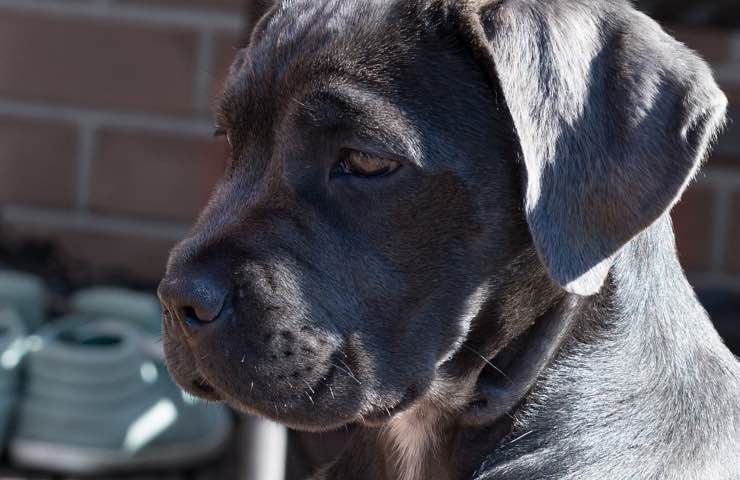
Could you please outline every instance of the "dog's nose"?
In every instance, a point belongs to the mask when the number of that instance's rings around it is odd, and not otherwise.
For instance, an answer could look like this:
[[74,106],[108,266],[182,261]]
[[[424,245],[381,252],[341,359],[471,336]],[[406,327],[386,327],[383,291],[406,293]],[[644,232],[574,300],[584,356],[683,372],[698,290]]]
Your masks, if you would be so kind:
[[227,290],[222,283],[214,276],[206,274],[200,275],[187,275],[171,277],[166,277],[159,285],[158,294],[164,308],[174,317],[190,326],[216,321],[223,310],[227,295]]

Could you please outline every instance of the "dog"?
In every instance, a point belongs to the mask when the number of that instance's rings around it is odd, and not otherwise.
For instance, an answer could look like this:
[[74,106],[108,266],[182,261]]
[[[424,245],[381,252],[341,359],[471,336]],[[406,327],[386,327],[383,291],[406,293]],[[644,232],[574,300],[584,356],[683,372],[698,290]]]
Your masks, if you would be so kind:
[[187,392],[306,431],[324,431],[357,425],[345,451],[313,478],[365,480],[638,479],[740,479],[740,369],[697,301],[678,261],[669,212],[694,176],[723,123],[727,102],[704,61],[624,0],[293,0],[265,6],[247,47],[237,54],[219,104],[218,129],[231,147],[231,163],[188,237],[174,248],[158,293],[164,306],[164,344],[170,373]]

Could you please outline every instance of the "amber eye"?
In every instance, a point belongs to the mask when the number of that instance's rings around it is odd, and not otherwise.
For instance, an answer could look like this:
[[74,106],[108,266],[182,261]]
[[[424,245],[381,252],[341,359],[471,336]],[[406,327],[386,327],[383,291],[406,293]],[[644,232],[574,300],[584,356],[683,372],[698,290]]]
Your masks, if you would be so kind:
[[394,172],[400,167],[400,163],[395,161],[382,158],[363,152],[355,150],[343,150],[341,154],[339,162],[335,169],[334,174],[341,175],[350,175],[364,177],[380,177]]

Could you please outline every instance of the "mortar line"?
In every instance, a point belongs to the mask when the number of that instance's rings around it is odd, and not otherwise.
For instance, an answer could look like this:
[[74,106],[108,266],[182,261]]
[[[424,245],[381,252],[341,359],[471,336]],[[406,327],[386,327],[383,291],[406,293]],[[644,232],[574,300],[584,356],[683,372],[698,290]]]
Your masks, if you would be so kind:
[[701,175],[700,180],[703,183],[718,187],[731,188],[740,188],[740,171],[736,168],[725,166],[708,167]]
[[710,254],[710,268],[712,272],[719,272],[723,270],[723,263],[726,257],[728,227],[731,220],[731,188],[727,185],[716,185],[714,189],[714,221],[711,229]]
[[700,273],[688,273],[687,276],[691,284],[695,286],[698,289],[706,289],[711,288],[728,289],[736,293],[740,294],[740,274],[702,272]]
[[740,67],[737,62],[737,60],[732,60],[728,63],[721,63],[712,65],[713,72],[720,83],[728,82],[732,82],[734,83],[740,81]]
[[88,18],[102,20],[125,21],[162,26],[181,27],[199,29],[214,29],[237,33],[243,28],[243,22],[241,17],[238,13],[216,12],[203,9],[179,9],[159,7],[132,5],[123,5],[112,3],[68,3],[61,0],[0,0],[0,8],[12,9],[19,12],[40,13],[65,18]]
[[205,29],[198,34],[198,44],[196,54],[193,88],[193,104],[195,109],[200,113],[207,113],[210,111],[211,93],[211,83],[214,67],[214,33]]
[[94,159],[97,147],[97,130],[93,125],[81,125],[78,136],[78,150],[76,180],[76,206],[79,211],[86,212],[89,210],[91,191],[91,184]]
[[180,117],[157,113],[135,113],[101,109],[92,109],[44,104],[10,99],[0,97],[0,116],[5,116],[70,122],[81,126],[110,127],[137,129],[152,131],[208,136],[212,131],[213,122],[209,117],[202,115],[195,117]]
[[84,212],[23,206],[10,204],[2,207],[3,221],[13,224],[61,228],[76,230],[83,230],[91,232],[118,235],[126,235],[130,234],[166,240],[176,241],[184,237],[188,229],[187,225],[179,223],[151,221],[132,218],[125,218]]
[[730,61],[735,63],[738,68],[740,68],[740,65],[737,65],[737,62],[740,62],[740,31],[734,30],[729,33],[730,39]]

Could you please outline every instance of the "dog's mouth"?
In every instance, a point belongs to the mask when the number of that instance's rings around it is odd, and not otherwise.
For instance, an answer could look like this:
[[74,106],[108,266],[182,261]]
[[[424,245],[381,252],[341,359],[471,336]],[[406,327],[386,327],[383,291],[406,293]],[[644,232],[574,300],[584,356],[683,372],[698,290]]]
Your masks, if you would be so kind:
[[197,378],[199,379],[192,380],[186,390],[189,393],[200,399],[213,402],[223,402],[223,396],[217,392],[215,388],[204,378]]
[[[313,430],[332,430],[355,424],[362,424],[370,426],[380,426],[412,406],[417,399],[416,389],[410,387],[400,400],[378,405],[374,404],[358,405],[349,412],[343,413],[342,406],[347,404],[346,391],[346,383],[344,388],[338,386],[345,382],[352,382],[355,397],[360,398],[364,396],[362,381],[352,372],[350,367],[333,362],[322,382],[314,386],[307,385],[305,389],[290,399],[276,399],[272,401],[261,398],[253,391],[258,388],[250,382],[250,391],[237,393],[221,388],[214,382],[205,377],[194,382],[191,391],[198,396],[207,400],[225,402],[233,408],[246,413],[266,417],[272,420],[295,428]],[[331,418],[320,414],[320,410],[332,411]],[[317,418],[324,418],[318,426],[314,424]]]
[[[268,380],[243,375],[250,368],[245,364],[239,364],[239,370],[226,371],[227,358],[220,354],[201,355],[175,333],[165,331],[165,339],[168,361],[173,377],[184,390],[195,397],[211,402],[223,402],[240,412],[265,417],[295,429],[315,431],[333,430],[354,424],[380,426],[412,406],[419,397],[419,389],[409,387],[400,398],[389,398],[369,394],[367,390],[372,382],[361,377],[360,370],[352,360],[352,356],[341,350],[335,351],[325,363],[326,369],[318,382],[310,383],[283,379],[296,390],[288,396],[284,390],[275,390]],[[379,399],[375,401],[368,401],[370,397]],[[239,375],[238,379],[228,377]]]
[[415,388],[411,387],[406,392],[400,401],[396,402],[390,406],[373,406],[369,412],[361,415],[357,422],[368,426],[375,427],[384,425],[398,415],[410,409],[417,402],[420,397]]

